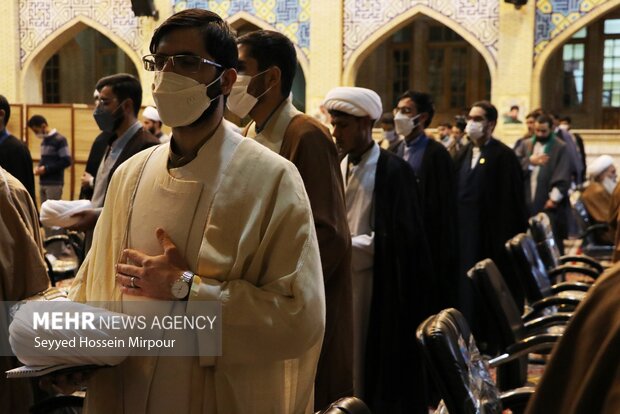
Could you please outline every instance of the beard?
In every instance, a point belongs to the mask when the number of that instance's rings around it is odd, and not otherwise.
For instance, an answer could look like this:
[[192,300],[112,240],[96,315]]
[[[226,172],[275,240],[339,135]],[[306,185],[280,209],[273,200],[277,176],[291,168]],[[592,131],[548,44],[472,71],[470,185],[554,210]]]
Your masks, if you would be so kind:
[[[201,116],[189,125],[190,127],[194,127],[201,124],[210,118],[214,114],[218,107],[219,102],[215,102],[222,98],[221,80],[216,84],[212,85],[207,88],[207,95],[211,100],[209,107],[200,115]],[[216,98],[212,98],[213,95]]]

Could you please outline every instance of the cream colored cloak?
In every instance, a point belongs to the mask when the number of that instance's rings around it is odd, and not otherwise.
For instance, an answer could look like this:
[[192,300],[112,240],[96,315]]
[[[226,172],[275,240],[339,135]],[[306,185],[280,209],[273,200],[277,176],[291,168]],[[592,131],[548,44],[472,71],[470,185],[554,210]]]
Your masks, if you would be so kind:
[[[71,289],[70,296],[75,301],[116,301],[116,311],[122,308],[121,294],[116,284],[114,267],[123,248],[125,229],[129,227],[128,246],[148,250],[157,248],[145,238],[159,225],[168,231],[185,256],[191,270],[201,277],[202,283],[193,292],[188,303],[189,313],[195,300],[221,300],[223,312],[222,357],[130,357],[118,367],[99,370],[88,384],[86,410],[92,413],[162,413],[166,412],[222,414],[249,413],[312,413],[313,383],[325,325],[325,303],[321,265],[312,216],[304,186],[293,164],[251,140],[246,140],[222,124],[193,161],[183,167],[168,172],[166,165],[169,147],[165,145],[143,151],[122,165],[112,179],[101,216],[96,226],[93,246]],[[128,220],[132,206],[145,205],[150,199],[176,203],[173,219],[156,214],[157,208],[134,210]],[[142,176],[134,196],[138,178]]]

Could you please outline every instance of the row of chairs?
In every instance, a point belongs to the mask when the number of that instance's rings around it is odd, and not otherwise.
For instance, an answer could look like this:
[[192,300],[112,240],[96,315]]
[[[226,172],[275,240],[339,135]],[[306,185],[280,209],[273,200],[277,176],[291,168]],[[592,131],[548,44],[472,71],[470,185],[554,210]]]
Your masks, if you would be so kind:
[[[528,364],[532,362],[531,354],[548,354],[562,335],[561,327],[566,325],[591,284],[580,282],[565,282],[567,273],[578,273],[594,281],[604,270],[600,263],[592,258],[584,256],[560,256],[552,235],[548,217],[542,213],[529,220],[529,234],[519,234],[505,244],[512,258],[527,300],[526,308],[520,310],[499,270],[490,259],[481,261],[469,271],[468,275],[484,304],[494,331],[498,334],[496,348],[502,350],[499,354],[488,360],[481,356],[467,322],[457,309],[446,309],[424,321],[416,331],[417,340],[422,347],[432,376],[442,398],[442,402],[437,412],[454,414],[497,413],[509,408],[513,413],[523,413],[535,388],[527,385]],[[488,368],[496,368],[496,381],[492,380]]]

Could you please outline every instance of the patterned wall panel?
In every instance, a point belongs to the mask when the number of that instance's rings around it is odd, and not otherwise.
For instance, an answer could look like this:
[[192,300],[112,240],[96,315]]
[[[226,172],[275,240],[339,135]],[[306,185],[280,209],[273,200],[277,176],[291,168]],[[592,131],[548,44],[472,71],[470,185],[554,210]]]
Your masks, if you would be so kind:
[[344,0],[344,59],[346,64],[354,51],[371,35],[394,18],[418,5],[423,5],[456,22],[478,39],[490,53],[492,57],[496,59],[499,34],[499,0],[419,0],[415,1],[391,0]]
[[173,0],[175,12],[189,8],[201,8],[211,10],[226,19],[242,11],[246,12],[274,27],[287,36],[302,49],[305,55],[309,58],[310,34],[310,0]]
[[548,43],[583,16],[610,0],[536,0],[535,46],[535,55],[535,60],[546,47]]
[[139,21],[134,15],[131,8],[131,2],[126,0],[19,0],[19,16],[20,60],[22,65],[34,49],[42,42],[65,24],[77,16],[84,16],[104,26],[124,40],[131,47],[136,51],[140,51],[144,34],[140,31]]

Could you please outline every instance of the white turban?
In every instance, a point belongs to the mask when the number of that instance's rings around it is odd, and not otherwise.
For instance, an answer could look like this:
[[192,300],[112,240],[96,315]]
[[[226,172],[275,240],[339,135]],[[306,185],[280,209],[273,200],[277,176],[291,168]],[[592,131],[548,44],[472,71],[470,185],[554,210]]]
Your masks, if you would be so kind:
[[371,120],[376,120],[380,118],[382,114],[382,104],[379,95],[375,92],[369,89],[358,87],[336,87],[328,92],[323,103],[324,107],[328,110],[340,111],[353,116],[360,117],[369,116]]
[[613,165],[614,161],[612,157],[608,155],[602,155],[597,158],[587,167],[588,175],[590,179],[594,179],[598,176],[608,168]]
[[161,122],[161,119],[158,113],[157,109],[151,106],[147,106],[144,110],[142,116],[143,114],[143,117],[157,122]]

